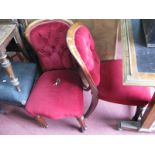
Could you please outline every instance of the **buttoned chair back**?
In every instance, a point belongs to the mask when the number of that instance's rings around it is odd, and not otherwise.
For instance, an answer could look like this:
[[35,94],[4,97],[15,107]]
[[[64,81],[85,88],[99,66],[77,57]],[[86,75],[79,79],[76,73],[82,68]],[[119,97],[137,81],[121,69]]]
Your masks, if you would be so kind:
[[47,71],[55,69],[74,69],[75,65],[74,63],[75,63],[72,57],[66,44],[66,35],[67,31],[72,23],[70,20],[38,20],[30,24],[25,33],[27,38],[29,42],[32,46],[36,53],[38,57],[43,71]]

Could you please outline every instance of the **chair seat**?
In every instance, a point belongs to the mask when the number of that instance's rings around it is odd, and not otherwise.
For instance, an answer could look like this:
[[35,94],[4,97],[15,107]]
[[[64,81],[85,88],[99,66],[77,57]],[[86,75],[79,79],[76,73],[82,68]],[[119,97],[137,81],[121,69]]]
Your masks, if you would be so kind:
[[12,62],[13,69],[16,76],[19,80],[21,88],[21,92],[18,92],[14,86],[12,85],[8,76],[6,73],[4,68],[0,67],[0,101],[2,102],[6,102],[12,104],[16,104],[20,106],[24,106],[28,98],[32,87],[34,82],[35,81],[38,74],[37,73],[37,68],[35,64],[31,63],[14,62],[13,64]]
[[[35,85],[30,96],[26,105],[26,110],[34,116],[39,115],[54,119],[59,119],[68,116],[75,116],[77,117],[82,115],[83,113],[83,96],[82,83],[77,73],[73,71],[69,70],[55,70],[51,71],[48,71],[43,73]],[[58,84],[55,84],[57,80]]]
[[150,87],[136,86],[129,86],[123,85],[123,83],[122,76],[123,78],[122,71],[122,60],[113,60],[111,61],[106,61],[101,64],[101,79],[100,83],[98,87],[99,91],[99,98],[107,101],[116,103],[129,105],[144,106],[151,100],[151,89]]

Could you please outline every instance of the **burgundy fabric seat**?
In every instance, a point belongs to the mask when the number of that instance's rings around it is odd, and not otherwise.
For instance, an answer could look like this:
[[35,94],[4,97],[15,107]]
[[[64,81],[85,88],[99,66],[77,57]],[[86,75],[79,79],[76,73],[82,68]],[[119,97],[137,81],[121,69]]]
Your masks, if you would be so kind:
[[[81,80],[76,72],[68,70],[63,70],[55,71],[57,70],[53,71],[50,71],[43,73],[37,82],[31,94],[27,103],[26,109],[34,116],[39,115],[37,114],[41,115],[54,119],[58,119],[69,116],[73,116],[80,117],[83,113],[83,93]],[[56,81],[58,78],[60,82],[57,86]]]
[[76,62],[73,58],[67,46],[66,38],[67,31],[73,22],[66,20],[39,20],[31,24],[26,30],[26,35],[27,39],[33,48],[37,55],[43,71],[43,73],[37,82],[33,89],[26,106],[27,111],[36,118],[39,124],[44,127],[47,127],[47,124],[44,119],[43,116],[54,119],[58,119],[66,117],[72,116],[76,117],[79,122],[81,126],[81,130],[84,131],[85,127],[83,113],[83,85],[79,75],[77,74],[78,70]]
[[140,106],[145,106],[151,99],[150,87],[132,86],[123,85],[122,62],[122,60],[113,60],[109,61],[106,61],[102,63],[101,64],[101,72],[100,70],[101,79],[100,83],[98,87],[99,91],[99,98],[107,101],[116,103],[121,104]]
[[[148,104],[148,103],[151,99],[151,90],[149,87],[135,86],[129,86],[123,85],[123,83],[122,76],[123,78],[122,69],[122,60],[114,60],[102,62],[100,64],[95,48],[94,42],[92,37],[87,27],[79,23],[76,23],[70,27],[71,31],[68,34],[68,46],[70,46],[70,51],[71,49],[72,54],[79,64],[85,73],[85,77],[90,85],[93,85],[94,89],[96,86],[98,89],[98,98],[106,101],[127,105],[138,106],[143,107]],[[86,69],[87,68],[91,74],[93,78],[94,79],[91,79]],[[134,118],[138,119],[140,112],[137,112]],[[72,44],[70,44],[71,37],[73,41],[74,40]],[[72,36],[69,34],[72,32]],[[74,46],[74,50],[73,48],[72,46]]]

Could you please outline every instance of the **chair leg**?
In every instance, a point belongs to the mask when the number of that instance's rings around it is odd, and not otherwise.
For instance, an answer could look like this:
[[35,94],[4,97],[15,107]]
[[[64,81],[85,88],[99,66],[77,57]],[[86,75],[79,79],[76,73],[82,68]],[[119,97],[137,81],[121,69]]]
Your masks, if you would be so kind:
[[140,106],[137,106],[136,112],[133,118],[132,117],[132,121],[138,121],[139,117],[141,117],[144,107]]
[[141,121],[139,121],[139,118],[142,117],[142,113],[144,108],[143,106],[137,106],[136,112],[133,118],[132,119],[132,120],[125,121],[121,121],[118,127],[119,130],[127,129],[130,130],[128,129],[133,130],[139,130],[141,126]]
[[78,121],[81,127],[80,130],[82,132],[84,132],[86,129],[85,119],[84,116],[80,116],[82,117],[77,117],[77,121]]
[[35,116],[35,119],[40,126],[44,128],[47,128],[48,126],[48,125],[45,120],[44,117],[43,117],[39,115]]

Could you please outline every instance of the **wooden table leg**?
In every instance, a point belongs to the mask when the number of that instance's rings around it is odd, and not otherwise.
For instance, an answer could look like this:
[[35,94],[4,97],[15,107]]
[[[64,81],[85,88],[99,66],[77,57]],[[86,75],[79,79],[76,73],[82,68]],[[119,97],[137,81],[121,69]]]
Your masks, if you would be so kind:
[[152,126],[154,121],[155,121],[155,92],[149,104],[148,105],[147,109],[146,109],[142,118],[141,123],[142,123],[140,131],[145,131],[146,129],[146,131],[151,129]]
[[20,92],[21,91],[20,84],[18,79],[15,75],[13,71],[12,66],[10,62],[7,58],[6,51],[6,49],[4,49],[3,52],[1,50],[0,55],[0,62],[3,68],[5,68],[6,71],[8,75],[13,86],[15,86],[18,92],[19,91]]

